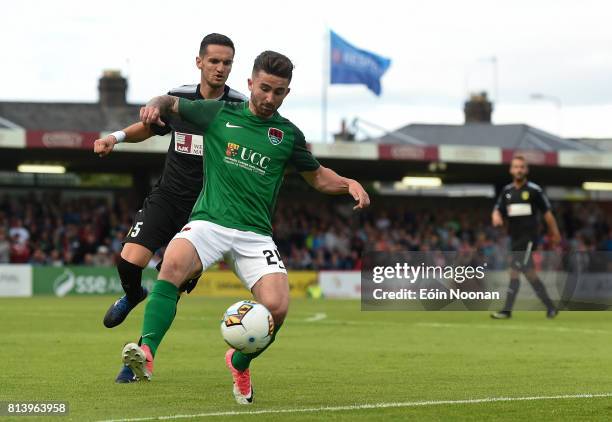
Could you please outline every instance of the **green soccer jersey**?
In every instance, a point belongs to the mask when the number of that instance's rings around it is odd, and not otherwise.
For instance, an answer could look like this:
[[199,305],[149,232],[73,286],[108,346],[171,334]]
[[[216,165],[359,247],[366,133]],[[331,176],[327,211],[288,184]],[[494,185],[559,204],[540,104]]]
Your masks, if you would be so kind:
[[247,103],[232,103],[214,100],[201,100],[191,101],[179,98],[179,113],[181,118],[197,126],[205,135],[204,186],[193,208],[190,220],[206,220],[226,227],[268,235],[272,234],[271,219],[286,167],[291,163],[299,172],[316,170],[320,165],[307,149],[303,133],[288,120],[276,113],[269,119],[258,118],[250,110]]

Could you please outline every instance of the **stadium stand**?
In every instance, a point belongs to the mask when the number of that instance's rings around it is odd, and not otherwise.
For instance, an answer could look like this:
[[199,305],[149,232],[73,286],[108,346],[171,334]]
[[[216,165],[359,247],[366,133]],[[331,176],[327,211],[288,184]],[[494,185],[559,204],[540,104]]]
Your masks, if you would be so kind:
[[[505,234],[490,227],[490,212],[495,194],[508,181],[507,166],[514,153],[524,154],[530,163],[533,179],[544,186],[556,188],[555,211],[566,240],[563,247],[578,250],[612,250],[611,195],[579,191],[582,181],[606,179],[612,160],[612,153],[593,140],[581,141],[562,138],[523,124],[497,125],[491,123],[492,105],[484,95],[476,95],[465,102],[465,125],[434,125],[410,124],[380,137],[358,142],[354,140],[330,144],[312,143],[310,148],[323,164],[366,183],[373,195],[373,209],[360,214],[353,214],[349,200],[312,195],[295,175],[288,175],[274,221],[276,241],[288,267],[295,269],[359,269],[363,250],[459,250],[474,249],[491,256],[507,247]],[[129,228],[134,212],[157,178],[163,166],[168,139],[159,137],[134,145],[120,144],[114,153],[102,160],[92,153],[93,141],[103,134],[123,127],[137,120],[139,105],[126,102],[127,80],[116,71],[105,71],[98,84],[99,100],[93,103],[0,102],[0,146],[3,156],[0,167],[0,262],[29,263],[37,265],[112,265],[121,247],[121,240]],[[407,175],[440,177],[445,185],[438,191],[398,191],[394,186]],[[38,175],[15,172],[19,163],[60,163],[66,167],[66,175]],[[473,189],[469,184],[486,184],[486,189]],[[152,265],[160,260],[161,250]]]
[[[503,268],[504,262],[495,262],[493,258],[503,256],[508,247],[504,232],[490,227],[491,200],[478,200],[476,208],[473,200],[457,199],[449,200],[424,198],[419,200],[397,199],[376,205],[369,211],[359,214],[352,214],[352,203],[345,201],[317,201],[285,197],[280,202],[274,222],[276,242],[288,267],[294,269],[360,269],[363,250],[391,251],[408,250],[477,251],[487,257],[491,265]],[[105,198],[84,196],[62,201],[60,191],[37,194],[0,196],[0,263],[30,263],[34,265],[56,265],[71,264],[108,266],[113,264],[121,248],[121,241],[129,229],[134,211],[128,198],[119,196]],[[556,204],[559,221],[565,239],[564,248],[585,251],[603,250],[612,252],[612,215],[609,204],[591,202],[581,203],[561,202]],[[549,249],[549,243],[544,235],[541,249]],[[445,202],[452,202],[452,206],[443,206]]]

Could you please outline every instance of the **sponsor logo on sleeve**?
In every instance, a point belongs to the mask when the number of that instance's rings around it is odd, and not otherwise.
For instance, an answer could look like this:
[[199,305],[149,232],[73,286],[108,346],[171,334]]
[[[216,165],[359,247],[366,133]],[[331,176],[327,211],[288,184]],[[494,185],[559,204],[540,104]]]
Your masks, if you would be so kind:
[[175,151],[181,153],[202,156],[203,154],[203,136],[199,135],[185,133],[179,132],[175,132]]

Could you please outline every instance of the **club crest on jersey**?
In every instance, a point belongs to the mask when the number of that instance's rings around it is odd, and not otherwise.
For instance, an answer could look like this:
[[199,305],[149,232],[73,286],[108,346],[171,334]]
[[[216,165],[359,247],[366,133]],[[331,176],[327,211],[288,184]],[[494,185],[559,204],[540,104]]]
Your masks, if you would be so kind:
[[527,191],[523,191],[521,194],[522,199],[524,200],[528,200],[529,198],[529,192]]
[[278,145],[282,142],[284,134],[282,130],[275,128],[269,128],[268,133],[268,137],[270,141],[273,145]]
[[228,157],[233,157],[237,155],[240,147],[240,145],[234,143],[228,142],[226,151],[225,155]]

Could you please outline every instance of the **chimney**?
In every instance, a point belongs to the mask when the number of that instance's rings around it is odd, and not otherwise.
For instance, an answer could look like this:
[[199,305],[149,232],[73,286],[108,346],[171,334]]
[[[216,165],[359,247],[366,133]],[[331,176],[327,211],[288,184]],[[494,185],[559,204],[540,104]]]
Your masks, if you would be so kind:
[[99,102],[102,106],[109,107],[114,107],[126,105],[127,80],[121,76],[120,70],[104,70],[103,75],[99,80],[98,88],[99,92]]
[[486,91],[475,94],[471,94],[469,101],[466,101],[464,105],[465,124],[472,123],[491,123],[491,117],[493,109],[493,104],[488,99]]
[[341,122],[341,128],[340,132],[334,134],[334,141],[355,141],[355,132],[348,128],[346,123],[346,119],[342,119]]

